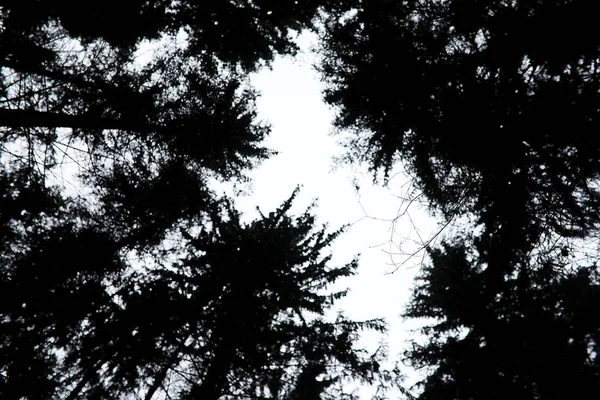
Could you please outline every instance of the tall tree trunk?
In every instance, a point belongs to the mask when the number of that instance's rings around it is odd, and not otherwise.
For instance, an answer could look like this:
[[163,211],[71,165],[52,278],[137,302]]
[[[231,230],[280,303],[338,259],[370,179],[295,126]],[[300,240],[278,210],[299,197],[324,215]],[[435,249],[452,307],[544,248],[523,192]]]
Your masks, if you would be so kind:
[[166,129],[161,126],[152,125],[134,121],[125,121],[117,119],[82,115],[74,115],[31,110],[24,110],[0,108],[0,126],[15,128],[39,127],[52,128],[66,128],[97,129],[101,130],[105,129],[126,130],[140,132],[154,132]]
[[84,388],[92,379],[104,362],[103,358],[86,371],[82,378],[78,383],[75,388],[71,391],[65,400],[74,400],[78,398],[81,392]]
[[153,383],[144,397],[144,400],[151,400],[154,395],[158,389],[162,386],[170,369],[172,369],[175,365],[179,359],[180,352],[178,349],[172,356],[165,364],[159,372],[155,378]]
[[223,338],[218,345],[213,358],[206,374],[199,387],[193,391],[192,399],[201,400],[217,400],[222,396],[226,389],[227,383],[227,377],[232,367],[236,351],[230,340]]
[[176,366],[176,364],[181,360],[182,354],[189,346],[185,346],[185,341],[188,339],[183,339],[174,351],[172,355],[163,366],[155,378],[153,383],[144,397],[144,400],[151,400],[156,392],[163,384],[169,371]]

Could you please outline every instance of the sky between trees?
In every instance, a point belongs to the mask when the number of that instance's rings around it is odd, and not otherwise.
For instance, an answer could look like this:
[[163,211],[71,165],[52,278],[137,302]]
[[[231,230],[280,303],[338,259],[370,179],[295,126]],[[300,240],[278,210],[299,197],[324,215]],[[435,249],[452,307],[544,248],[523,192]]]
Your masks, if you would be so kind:
[[[232,1],[205,3],[169,0],[90,3],[84,9],[66,2],[18,1],[4,1],[0,13],[0,192],[0,396],[9,399],[353,399],[357,397],[439,399],[551,399],[596,398],[600,395],[598,254],[600,147],[597,137],[600,96],[600,50],[591,1],[356,0]],[[384,281],[383,262],[355,254],[373,243],[364,238],[384,223],[391,252],[415,223],[401,206],[421,204],[437,221],[432,240],[412,234],[427,245],[420,262],[407,305],[385,295],[408,266],[396,262],[397,272]],[[317,38],[313,62],[320,86],[300,68],[277,85],[277,73],[299,50],[292,37],[308,28]],[[397,327],[376,315],[393,313],[393,307],[407,319],[422,325],[398,358],[391,349],[400,348]],[[321,123],[331,125],[342,143],[337,175],[325,173],[337,148],[322,133]],[[391,327],[393,346],[374,346],[369,337],[382,337]],[[142,65],[136,59],[137,51],[152,42],[157,46]],[[416,387],[401,378],[415,369],[421,372]],[[275,67],[268,84],[259,71],[268,64]],[[386,192],[365,183],[369,178],[391,186]],[[365,272],[378,277],[367,294]],[[356,297],[345,290],[345,281],[359,289]],[[261,210],[250,212],[249,202],[258,199]],[[311,205],[310,197],[321,197],[321,208]],[[372,212],[362,197],[375,197]],[[305,173],[307,192],[294,188],[304,180]],[[253,82],[266,93],[261,100]],[[390,207],[383,194],[395,196]]]

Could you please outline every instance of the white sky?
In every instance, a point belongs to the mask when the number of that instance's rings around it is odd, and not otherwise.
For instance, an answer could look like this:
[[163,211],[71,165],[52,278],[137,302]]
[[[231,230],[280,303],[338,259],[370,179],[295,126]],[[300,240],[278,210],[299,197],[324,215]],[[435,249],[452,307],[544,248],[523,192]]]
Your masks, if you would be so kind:
[[[308,50],[315,40],[312,36],[305,34],[299,37],[303,52],[296,57],[278,57],[270,69],[253,76],[252,83],[261,93],[258,103],[259,117],[272,125],[272,133],[264,145],[279,152],[249,174],[252,181],[251,195],[236,198],[238,207],[250,219],[256,217],[256,205],[264,212],[269,212],[290,196],[297,184],[302,186],[295,210],[302,211],[313,199],[317,199],[316,213],[321,223],[327,223],[332,231],[347,223],[353,223],[349,230],[339,237],[332,249],[334,263],[341,264],[348,262],[357,254],[361,254],[359,273],[340,285],[351,289],[349,295],[338,303],[348,317],[359,320],[384,317],[390,326],[388,342],[391,358],[396,358],[408,336],[415,337],[407,331],[417,327],[416,322],[403,321],[399,316],[408,298],[422,255],[415,256],[391,274],[386,274],[394,269],[389,252],[397,253],[393,260],[397,263],[406,259],[392,243],[401,244],[404,253],[411,253],[435,231],[436,223],[414,204],[393,228],[392,221],[405,207],[405,203],[397,196],[406,195],[405,184],[411,180],[403,174],[397,175],[386,188],[372,184],[372,175],[364,168],[346,166],[334,168],[334,156],[343,154],[343,148],[337,144],[338,139],[331,135],[334,111],[321,101],[321,85],[311,65],[312,58]],[[373,334],[364,338],[362,344],[374,349],[378,346],[379,338]],[[358,180],[360,191],[356,192],[353,180]]]

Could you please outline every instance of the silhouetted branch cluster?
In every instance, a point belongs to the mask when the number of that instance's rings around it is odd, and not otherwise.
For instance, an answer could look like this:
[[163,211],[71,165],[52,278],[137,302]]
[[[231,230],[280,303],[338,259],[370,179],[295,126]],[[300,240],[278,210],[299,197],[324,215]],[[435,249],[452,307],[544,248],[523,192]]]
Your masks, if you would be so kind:
[[337,109],[336,127],[347,134],[348,161],[369,163],[372,170],[387,174],[400,159],[432,209],[443,216],[443,226],[449,225],[442,244],[428,245],[429,259],[421,274],[405,316],[436,321],[423,330],[429,339],[405,353],[407,361],[426,372],[417,397],[424,399],[503,399],[507,398],[562,399],[600,396],[600,364],[597,353],[600,318],[592,309],[599,286],[597,275],[598,211],[600,160],[598,102],[600,91],[599,46],[589,1],[521,1],[419,0],[397,1],[380,0],[360,3],[352,12],[332,15],[322,27],[319,68],[325,83],[324,98]]
[[[249,83],[248,74],[271,62],[277,54],[294,54],[293,32],[313,28],[319,15],[345,6],[337,1],[229,1],[208,3],[158,0],[73,4],[69,2],[5,1],[0,8],[0,346],[0,398],[5,399],[226,399],[241,398],[284,399],[335,398],[349,381],[390,387],[397,385],[398,372],[379,370],[384,354],[369,354],[356,347],[361,330],[386,331],[383,321],[326,320],[325,313],[346,291],[331,292],[330,285],[356,271],[357,261],[332,267],[326,250],[342,230],[331,233],[317,226],[311,209],[295,217],[289,213],[297,191],[275,211],[244,224],[231,199],[219,198],[209,187],[210,180],[243,181],[248,171],[273,153],[261,145],[270,128],[256,119],[256,93]],[[153,47],[153,54],[137,58],[147,45]]]

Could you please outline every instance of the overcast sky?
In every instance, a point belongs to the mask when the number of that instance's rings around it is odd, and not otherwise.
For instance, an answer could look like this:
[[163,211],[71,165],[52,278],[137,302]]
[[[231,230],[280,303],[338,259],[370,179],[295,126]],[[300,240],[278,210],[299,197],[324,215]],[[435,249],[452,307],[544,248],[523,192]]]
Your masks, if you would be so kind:
[[[331,136],[333,111],[321,101],[321,85],[311,65],[312,58],[308,50],[315,40],[309,35],[301,35],[300,42],[304,51],[296,57],[280,57],[274,63],[271,70],[265,70],[252,77],[253,84],[261,93],[258,103],[259,117],[272,125],[272,133],[265,144],[279,153],[250,173],[252,184],[250,195],[237,197],[237,205],[249,219],[256,216],[256,205],[264,212],[269,212],[290,196],[296,186],[302,185],[295,210],[300,213],[313,199],[317,199],[316,212],[320,223],[327,223],[332,230],[352,222],[351,227],[332,246],[333,263],[348,263],[356,254],[361,254],[359,272],[357,276],[342,282],[341,286],[350,288],[350,294],[338,304],[348,317],[359,320],[384,317],[390,325],[389,342],[391,356],[395,359],[407,337],[407,329],[413,329],[418,325],[402,321],[399,315],[408,299],[422,254],[417,255],[398,268],[398,264],[407,259],[400,252],[411,253],[435,231],[435,223],[415,202],[394,225],[392,220],[407,207],[401,196],[406,195],[410,180],[404,173],[397,174],[385,189],[382,185],[373,185],[373,177],[366,168],[336,166],[333,157],[343,154],[343,148],[338,144],[339,138]],[[376,337],[368,336],[362,342],[373,349],[378,345]],[[360,189],[357,194],[355,182],[359,183]],[[390,252],[397,254],[391,259]]]

